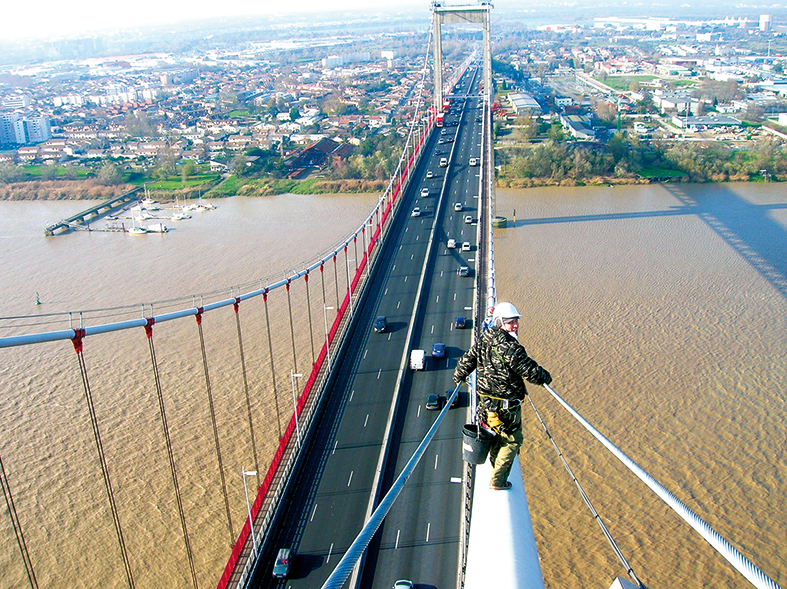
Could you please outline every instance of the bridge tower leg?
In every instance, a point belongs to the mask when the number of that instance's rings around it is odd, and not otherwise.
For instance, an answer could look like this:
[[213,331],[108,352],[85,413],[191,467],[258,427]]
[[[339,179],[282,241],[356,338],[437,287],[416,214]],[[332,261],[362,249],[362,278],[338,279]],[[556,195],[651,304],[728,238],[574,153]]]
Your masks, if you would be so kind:
[[479,5],[455,6],[446,6],[440,0],[432,3],[433,19],[434,75],[434,105],[438,112],[442,108],[443,96],[443,67],[441,34],[442,24],[466,24],[470,23],[481,24],[483,29],[483,71],[484,93],[485,102],[489,103],[492,77],[491,64],[490,12],[493,7],[491,3],[483,2]]

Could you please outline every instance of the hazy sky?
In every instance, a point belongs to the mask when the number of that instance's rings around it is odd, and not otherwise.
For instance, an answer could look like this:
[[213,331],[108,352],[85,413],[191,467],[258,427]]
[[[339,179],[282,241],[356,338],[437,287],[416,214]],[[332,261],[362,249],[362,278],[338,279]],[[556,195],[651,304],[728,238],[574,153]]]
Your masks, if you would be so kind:
[[67,36],[75,33],[159,23],[164,24],[183,19],[258,14],[296,13],[357,8],[368,12],[372,10],[395,7],[422,10],[426,16],[429,12],[430,0],[327,0],[235,0],[231,2],[211,0],[135,0],[131,2],[115,2],[104,0],[41,0],[29,2],[15,0],[4,5],[0,33],[5,39],[48,36]]

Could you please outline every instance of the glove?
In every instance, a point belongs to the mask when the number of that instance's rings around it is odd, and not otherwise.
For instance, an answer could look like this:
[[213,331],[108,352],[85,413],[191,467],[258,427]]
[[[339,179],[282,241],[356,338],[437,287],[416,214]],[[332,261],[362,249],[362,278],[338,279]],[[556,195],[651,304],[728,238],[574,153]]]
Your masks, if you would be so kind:
[[499,432],[499,429],[502,424],[502,422],[496,412],[490,411],[486,411],[486,422],[489,428],[496,432]]
[[539,372],[531,382],[537,385],[547,385],[552,382],[552,378],[549,372],[539,366]]

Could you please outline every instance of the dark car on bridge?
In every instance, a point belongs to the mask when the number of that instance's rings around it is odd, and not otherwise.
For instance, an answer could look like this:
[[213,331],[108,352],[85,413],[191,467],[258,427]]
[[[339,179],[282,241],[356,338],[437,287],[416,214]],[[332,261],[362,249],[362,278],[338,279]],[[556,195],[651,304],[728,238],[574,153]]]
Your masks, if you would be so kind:
[[432,411],[436,411],[441,409],[442,405],[442,399],[437,393],[432,393],[428,395],[428,397],[425,406],[427,410]]
[[281,548],[278,552],[273,568],[272,575],[275,578],[282,579],[287,578],[294,555],[294,550],[287,548]]
[[431,354],[433,358],[441,358],[445,357],[445,343],[433,343]]
[[462,329],[466,327],[466,318],[463,316],[457,316],[454,323],[454,327],[458,329]]
[[378,316],[375,320],[373,328],[376,333],[382,333],[386,331],[387,327],[387,320],[385,316]]

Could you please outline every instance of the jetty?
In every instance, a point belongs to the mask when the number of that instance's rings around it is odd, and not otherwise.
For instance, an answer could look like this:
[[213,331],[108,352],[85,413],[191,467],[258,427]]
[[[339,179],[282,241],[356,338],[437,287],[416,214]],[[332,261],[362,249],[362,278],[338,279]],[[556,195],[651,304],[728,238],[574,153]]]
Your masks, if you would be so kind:
[[68,218],[48,226],[45,229],[45,236],[53,236],[65,233],[78,228],[84,228],[92,221],[125,208],[131,203],[139,200],[143,187],[138,187],[124,194],[89,208]]

